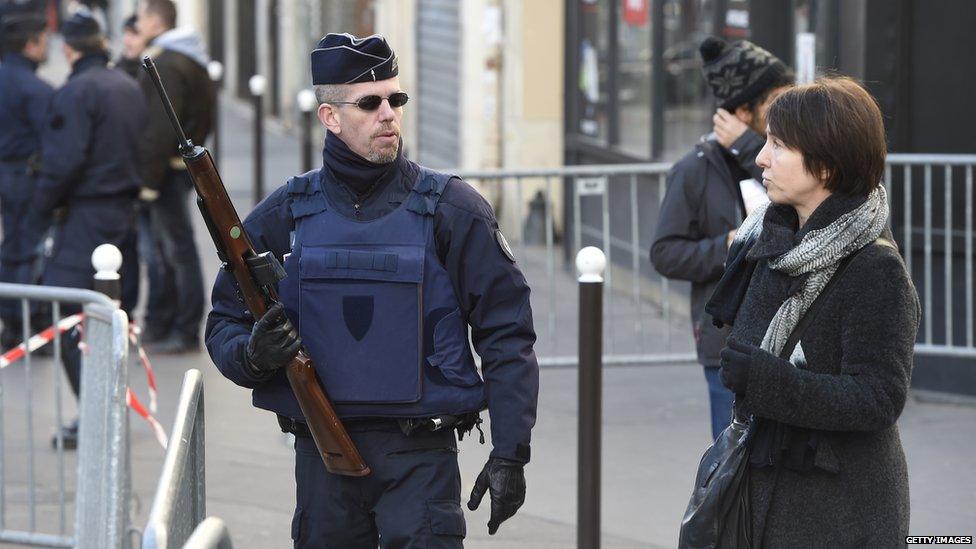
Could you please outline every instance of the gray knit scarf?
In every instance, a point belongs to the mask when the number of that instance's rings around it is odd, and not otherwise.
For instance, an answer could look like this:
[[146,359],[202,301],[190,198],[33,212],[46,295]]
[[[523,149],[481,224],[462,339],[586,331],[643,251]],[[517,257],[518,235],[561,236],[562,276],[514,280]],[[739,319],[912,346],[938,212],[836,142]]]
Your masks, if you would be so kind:
[[[843,215],[826,227],[808,232],[797,245],[782,255],[770,260],[768,264],[770,268],[793,277],[808,273],[810,274],[800,291],[787,298],[777,311],[766,331],[760,348],[778,357],[787,340],[805,313],[837,270],[839,262],[845,257],[869,244],[879,237],[888,222],[889,211],[884,187],[879,185],[862,205]],[[758,237],[762,230],[763,221],[768,203],[752,213],[743,223],[736,235],[736,239],[751,240]]]

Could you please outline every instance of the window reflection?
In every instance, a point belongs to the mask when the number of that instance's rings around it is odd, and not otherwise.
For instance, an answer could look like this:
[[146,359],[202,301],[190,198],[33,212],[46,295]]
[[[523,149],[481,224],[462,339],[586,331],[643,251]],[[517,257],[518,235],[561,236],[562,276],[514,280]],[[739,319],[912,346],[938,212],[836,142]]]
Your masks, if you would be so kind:
[[609,18],[608,0],[580,0],[580,38],[578,44],[578,71],[579,79],[577,93],[580,110],[577,130],[582,135],[599,140],[603,144],[607,144],[608,132],[608,106]]
[[701,62],[698,47],[705,37],[714,33],[716,2],[712,0],[667,0],[664,5],[664,40],[665,48],[663,53],[664,99],[664,134],[662,155],[665,160],[673,160],[683,155],[703,135],[711,131],[711,120],[714,104],[701,72]]
[[652,62],[651,27],[649,14],[650,0],[623,0],[618,21],[619,74],[618,79],[618,93],[620,138],[619,149],[642,158],[649,158],[651,151],[651,93],[652,88],[651,75]]

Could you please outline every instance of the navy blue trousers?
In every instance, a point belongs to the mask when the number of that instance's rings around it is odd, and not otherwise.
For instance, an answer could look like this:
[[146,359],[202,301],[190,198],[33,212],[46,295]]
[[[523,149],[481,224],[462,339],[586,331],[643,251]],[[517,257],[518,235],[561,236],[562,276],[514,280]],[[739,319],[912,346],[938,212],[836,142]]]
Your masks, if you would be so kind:
[[[35,247],[38,241],[38,235],[34,233],[29,225],[30,202],[34,185],[34,178],[28,174],[27,163],[0,163],[0,217],[3,235],[0,245],[0,282],[29,284]],[[16,330],[19,337],[21,320],[20,302],[16,300],[3,300],[0,304],[0,316],[6,328]]]
[[[121,250],[123,262],[120,272],[121,280],[121,307],[130,316],[138,298],[138,282],[139,270],[136,243],[134,198],[107,198],[69,205],[67,217],[55,227],[55,241],[53,255],[46,260],[41,281],[43,285],[87,289],[92,289],[94,285],[94,269],[91,264],[91,254],[98,245],[109,242]],[[63,365],[73,391],[77,396],[80,391],[80,376],[81,356],[77,346],[79,335],[75,329],[61,337]],[[81,312],[82,308],[79,304],[62,303],[59,311],[62,317]],[[44,311],[45,320],[50,320],[50,312]]]
[[734,398],[734,394],[722,384],[720,377],[720,367],[704,366],[704,372],[708,386],[709,396],[712,434],[713,440],[718,438],[724,429],[730,425]]
[[296,437],[296,464],[297,504],[292,526],[292,536],[295,548],[388,549],[460,549],[465,535],[465,522],[460,503],[460,477],[457,459],[457,445],[453,430],[414,433],[407,438],[392,421],[385,424],[358,425],[354,423],[347,425],[350,435],[373,473],[361,479],[328,474],[311,438]]

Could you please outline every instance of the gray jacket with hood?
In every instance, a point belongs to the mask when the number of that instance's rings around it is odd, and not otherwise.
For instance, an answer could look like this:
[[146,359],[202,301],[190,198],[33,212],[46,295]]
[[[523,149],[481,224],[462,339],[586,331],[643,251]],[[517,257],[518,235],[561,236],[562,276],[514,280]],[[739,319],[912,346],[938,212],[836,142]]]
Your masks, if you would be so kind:
[[[733,178],[724,158],[721,145],[711,136],[705,136],[692,151],[676,163],[669,172],[667,190],[661,206],[655,234],[650,250],[650,260],[655,269],[665,277],[691,282],[691,314],[699,364],[717,367],[720,363],[719,355],[728,334],[728,328],[716,328],[704,310],[704,306],[722,275],[727,254],[726,238],[729,231],[738,228],[744,218],[739,182]],[[752,177],[761,181],[761,169],[756,166],[755,160],[766,139],[749,129],[730,146],[729,152]]]
[[[188,137],[197,145],[203,145],[211,130],[214,106],[214,89],[206,68],[209,61],[205,46],[199,34],[188,28],[182,27],[170,30],[156,37],[147,49],[145,54],[153,57],[170,99]],[[164,110],[155,88],[145,71],[141,71],[139,80],[147,99],[149,116],[142,146],[143,173],[145,186],[158,190],[164,182],[171,158],[178,157],[174,129]]]

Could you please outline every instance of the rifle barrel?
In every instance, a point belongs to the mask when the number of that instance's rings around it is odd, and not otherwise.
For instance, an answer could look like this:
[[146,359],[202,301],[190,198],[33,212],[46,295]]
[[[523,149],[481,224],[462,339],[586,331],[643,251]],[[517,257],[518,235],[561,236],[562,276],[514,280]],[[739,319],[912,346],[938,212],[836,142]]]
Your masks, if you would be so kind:
[[174,128],[180,141],[179,146],[181,153],[190,151],[193,145],[191,141],[187,138],[166,91],[162,84],[158,71],[153,60],[150,56],[145,56],[143,62],[143,67],[147,72],[154,85],[163,104],[164,109]]

